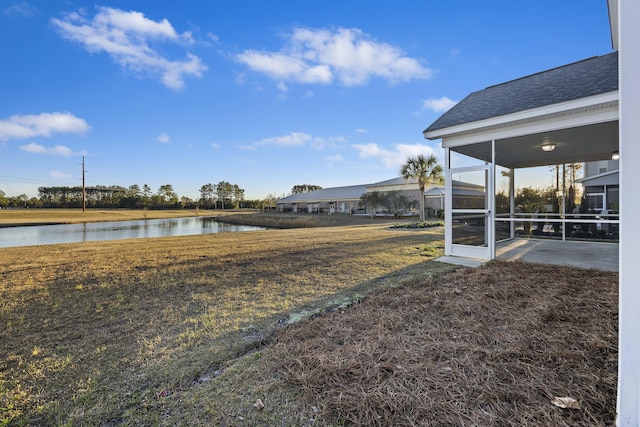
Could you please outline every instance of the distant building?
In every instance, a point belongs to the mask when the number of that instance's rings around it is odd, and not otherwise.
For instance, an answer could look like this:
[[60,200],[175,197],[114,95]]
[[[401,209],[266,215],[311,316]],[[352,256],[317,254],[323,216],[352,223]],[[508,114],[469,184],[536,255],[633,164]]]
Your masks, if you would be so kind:
[[[397,191],[411,200],[418,201],[420,196],[419,185],[415,179],[405,180],[402,176],[371,184],[328,188],[305,193],[299,193],[278,199],[276,203],[278,212],[307,213],[340,213],[345,214],[364,213],[364,209],[360,204],[361,197],[366,193],[377,192],[383,193]],[[469,204],[475,205],[479,203],[484,204],[484,187],[453,181],[454,191],[458,198],[467,200]],[[437,184],[433,183],[427,185],[424,192],[425,202],[425,208],[436,211],[444,209],[444,184]],[[376,209],[376,213],[386,213],[385,209],[380,206]],[[419,214],[415,209],[409,209],[407,213]]]
[[304,193],[298,193],[276,200],[278,212],[309,213],[344,213],[349,214],[358,209],[361,196],[366,192],[366,185],[351,186],[327,188]]
[[586,198],[588,211],[591,213],[599,213],[605,210],[611,213],[619,213],[619,160],[607,160],[586,162],[584,166],[584,177],[576,181],[582,184]]

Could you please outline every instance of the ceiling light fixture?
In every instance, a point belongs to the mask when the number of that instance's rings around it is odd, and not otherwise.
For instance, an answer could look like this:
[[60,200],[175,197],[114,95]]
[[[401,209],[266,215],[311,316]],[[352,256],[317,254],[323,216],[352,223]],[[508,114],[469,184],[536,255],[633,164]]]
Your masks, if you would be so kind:
[[611,157],[612,160],[619,160],[620,156],[619,152],[620,151],[616,150],[612,152]]
[[546,143],[542,145],[541,144],[541,149],[546,152],[550,152],[554,150],[556,146],[552,143]]

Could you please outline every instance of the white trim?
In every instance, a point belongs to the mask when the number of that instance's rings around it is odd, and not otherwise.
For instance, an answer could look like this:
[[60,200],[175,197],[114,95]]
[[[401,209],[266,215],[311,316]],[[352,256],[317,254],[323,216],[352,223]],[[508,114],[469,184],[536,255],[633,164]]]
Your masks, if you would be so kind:
[[618,0],[607,0],[608,12],[609,18],[609,22],[611,37],[612,48],[617,51],[619,48],[618,25]]
[[620,113],[619,127],[620,161],[620,218],[626,219],[620,223],[619,272],[619,314],[617,426],[640,426],[640,289],[637,282],[640,275],[640,264],[638,260],[638,242],[640,238],[640,222],[635,219],[640,209],[640,199],[635,195],[640,176],[637,160],[640,156],[640,144],[636,144],[640,129],[640,105],[638,101],[640,97],[640,42],[640,2],[636,0],[619,0],[618,7]]
[[[492,228],[493,224],[492,217],[492,201],[489,192],[492,188],[493,170],[493,166],[490,164],[462,167],[449,169],[450,149],[445,147],[445,170],[446,174],[445,189],[446,194],[445,201],[445,256],[466,257],[488,260],[493,259],[492,255],[491,242],[494,238]],[[485,176],[485,209],[453,209],[453,192],[452,175],[455,173],[476,172],[477,171],[483,171]],[[467,214],[484,215],[485,227],[485,245],[477,246],[458,244],[453,244],[453,214]]]
[[452,256],[453,249],[452,240],[452,175],[450,167],[450,148],[444,148],[445,160],[445,256]]
[[616,113],[614,118],[606,121],[617,120],[617,108],[619,97],[619,91],[613,91],[606,93],[536,108],[477,121],[471,122],[436,130],[423,132],[426,139],[435,139],[442,138],[457,134],[469,132],[474,132],[480,129],[499,127],[516,123],[521,124],[524,122],[545,120],[554,116],[573,115],[578,114],[592,110],[609,109],[613,107]]
[[489,141],[493,139],[498,140],[529,135],[546,132],[614,121],[618,120],[619,115],[617,102],[591,109],[567,111],[563,113],[541,116],[524,121],[505,121],[500,128],[492,127],[480,127],[464,132],[451,133],[442,137],[443,146],[455,147]]
[[[509,168],[509,187],[510,209],[510,217],[515,219],[515,172],[513,168]],[[510,227],[510,238],[513,239],[515,238],[515,222],[511,222]],[[495,217],[497,218],[497,214]]]
[[614,169],[610,170],[601,173],[590,175],[585,177],[579,178],[574,181],[577,183],[582,183],[589,180],[608,176],[614,174],[618,174],[619,172],[619,168]]
[[480,165],[467,166],[459,167],[455,168],[455,173],[473,172],[476,171],[480,170],[482,168],[486,168],[486,165],[478,164]]
[[453,209],[454,213],[459,214],[485,214],[485,215],[489,214],[489,209]]
[[487,260],[487,254],[488,248],[485,246],[470,246],[466,245],[452,244],[452,251],[455,252],[455,257],[472,258],[483,260]]
[[489,230],[487,243],[489,247],[489,256],[491,260],[496,259],[496,241],[495,204],[495,192],[496,170],[495,166],[496,158],[496,154],[495,139],[491,142],[492,148],[492,158],[488,173],[489,176],[487,188],[487,194],[489,214],[487,219],[488,223],[487,225]]

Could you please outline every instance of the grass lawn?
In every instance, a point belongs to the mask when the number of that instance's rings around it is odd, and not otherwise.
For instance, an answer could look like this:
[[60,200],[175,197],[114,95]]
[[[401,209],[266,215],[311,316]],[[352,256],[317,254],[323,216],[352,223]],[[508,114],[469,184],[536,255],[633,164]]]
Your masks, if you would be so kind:
[[[612,422],[615,411],[617,315],[617,273],[495,262],[471,271],[431,261],[443,245],[442,227],[413,230],[388,228],[393,221],[345,218],[345,225],[323,222],[324,227],[136,240],[109,241],[0,249],[0,345],[0,425],[187,425],[496,425],[604,425]],[[550,403],[554,397],[576,397],[581,409],[562,409]]]
[[200,419],[218,420],[223,414],[207,398],[184,407],[173,399],[180,395],[192,397],[203,378],[211,378],[234,359],[270,342],[274,333],[292,321],[361,298],[375,288],[394,285],[450,268],[439,264],[431,267],[423,248],[442,246],[442,230],[413,232],[388,230],[386,223],[365,221],[365,225],[100,242],[0,249],[0,321],[5,327],[0,329],[0,420],[9,425],[172,425],[175,418],[190,426]]

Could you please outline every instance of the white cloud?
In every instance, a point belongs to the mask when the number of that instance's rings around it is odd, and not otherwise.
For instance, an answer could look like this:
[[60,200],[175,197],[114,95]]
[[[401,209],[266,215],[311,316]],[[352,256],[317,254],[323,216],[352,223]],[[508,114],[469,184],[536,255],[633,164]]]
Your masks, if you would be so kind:
[[292,132],[285,135],[266,138],[262,140],[253,143],[247,146],[243,146],[244,149],[255,150],[261,147],[279,147],[283,148],[307,146],[313,149],[320,150],[327,148],[338,148],[348,141],[346,139],[340,136],[328,137],[315,137],[303,132]]
[[79,155],[83,154],[74,152],[69,148],[65,146],[60,145],[56,145],[53,147],[46,147],[42,145],[35,143],[31,143],[26,145],[20,146],[20,149],[31,153],[44,154],[67,157],[74,155]]
[[406,161],[410,157],[414,157],[421,154],[427,155],[437,155],[431,146],[416,143],[411,145],[405,144],[396,144],[392,146],[393,150],[384,149],[373,143],[367,144],[356,144],[351,147],[357,150],[361,158],[370,158],[379,160],[386,168],[393,169],[399,169]]
[[290,81],[309,84],[329,84],[336,80],[346,86],[364,85],[373,77],[380,77],[392,83],[397,83],[417,79],[431,78],[432,71],[413,58],[407,57],[401,49],[386,43],[377,42],[369,35],[358,29],[338,28],[332,31],[315,29],[297,28],[287,38],[285,47],[277,52],[261,52],[254,50],[247,50],[236,56],[237,60],[255,71],[263,73],[277,81]]
[[4,141],[12,139],[23,139],[41,136],[48,137],[55,133],[70,133],[79,134],[88,131],[90,128],[86,122],[70,113],[65,113],[56,112],[52,113],[44,113],[37,115],[15,115],[5,119],[0,119],[0,141]]
[[444,112],[448,110],[452,107],[457,104],[457,101],[454,101],[447,97],[444,96],[440,98],[430,98],[423,101],[423,109],[430,110],[434,112]]
[[344,159],[342,155],[338,154],[337,154],[333,156],[328,156],[327,159],[329,161],[328,166],[331,167],[332,167],[334,163],[338,162],[342,162]]
[[335,136],[333,137],[315,137],[310,145],[312,149],[313,148],[317,150],[321,150],[327,148],[338,148],[342,146],[348,142],[344,137],[340,136]]
[[308,142],[313,140],[312,136],[308,134],[300,132],[292,132],[292,133],[285,135],[267,138],[256,142],[248,146],[244,147],[245,148],[254,150],[260,147],[270,146],[281,147],[297,147],[305,145]]
[[164,144],[166,144],[170,142],[170,137],[168,134],[164,133],[163,133],[156,138],[156,140]]
[[221,147],[221,145],[217,143],[211,143],[211,146],[216,149],[220,149]]
[[3,10],[3,13],[8,16],[15,15],[19,15],[23,17],[29,17],[33,15],[37,12],[37,9],[26,1],[20,2],[15,2],[7,8]]
[[54,178],[70,178],[73,176],[69,174],[55,170],[50,172],[50,176]]
[[156,21],[146,18],[144,14],[134,11],[124,11],[107,7],[98,7],[98,13],[90,20],[78,13],[67,14],[63,19],[52,19],[53,24],[57,27],[64,38],[80,44],[89,52],[106,52],[113,60],[124,68],[141,76],[151,76],[159,78],[166,87],[177,91],[184,87],[184,77],[188,75],[200,77],[207,68],[197,56],[186,52],[186,60],[170,60],[151,47],[149,43],[167,41],[183,45],[194,43],[190,31],[178,34],[168,20]]
[[357,133],[359,133],[363,134],[369,132],[365,129],[361,128],[359,128],[355,129],[356,134]]

